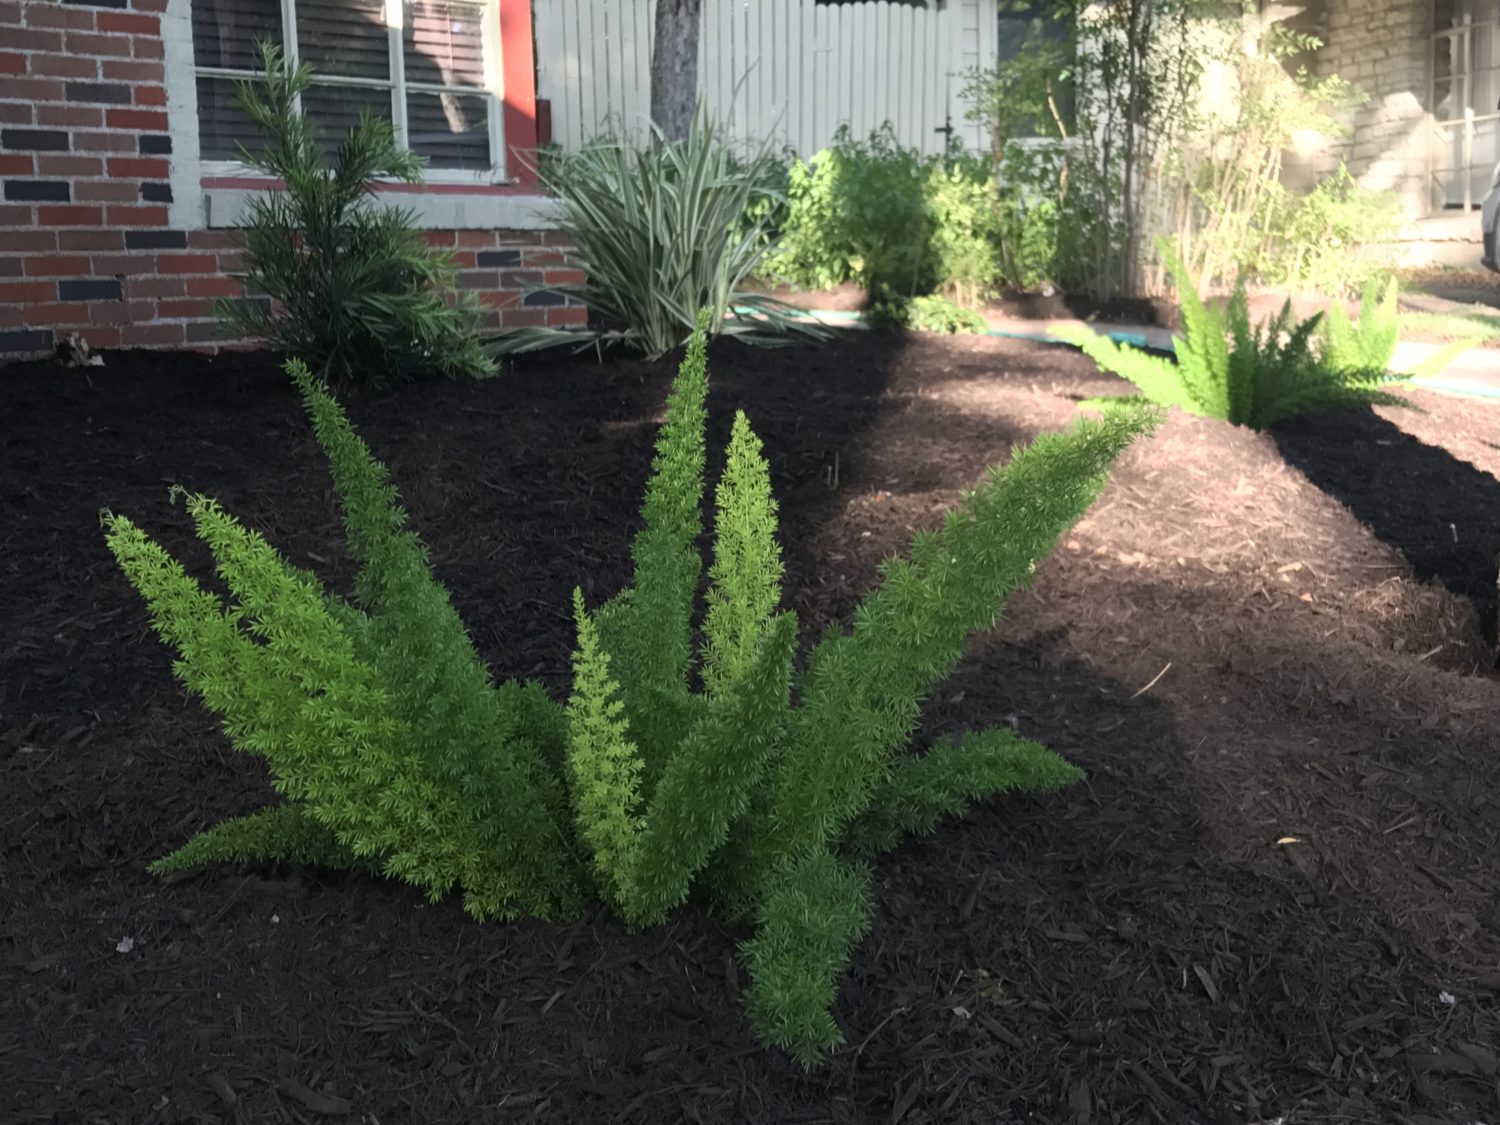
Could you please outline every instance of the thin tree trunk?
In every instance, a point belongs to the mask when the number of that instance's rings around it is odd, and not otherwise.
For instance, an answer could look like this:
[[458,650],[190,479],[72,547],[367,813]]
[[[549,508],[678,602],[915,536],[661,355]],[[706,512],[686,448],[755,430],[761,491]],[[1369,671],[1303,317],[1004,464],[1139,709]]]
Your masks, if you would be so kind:
[[689,134],[697,101],[697,66],[702,0],[656,0],[654,47],[651,63],[651,119],[667,139],[681,139]]

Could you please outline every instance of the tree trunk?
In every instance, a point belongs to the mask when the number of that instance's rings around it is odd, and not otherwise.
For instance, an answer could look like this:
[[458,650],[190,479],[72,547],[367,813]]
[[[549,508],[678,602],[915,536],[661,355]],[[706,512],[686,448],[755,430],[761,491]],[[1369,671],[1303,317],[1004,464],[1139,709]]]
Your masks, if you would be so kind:
[[657,0],[653,56],[651,62],[651,119],[667,139],[681,139],[689,134],[697,100],[697,64],[702,0]]

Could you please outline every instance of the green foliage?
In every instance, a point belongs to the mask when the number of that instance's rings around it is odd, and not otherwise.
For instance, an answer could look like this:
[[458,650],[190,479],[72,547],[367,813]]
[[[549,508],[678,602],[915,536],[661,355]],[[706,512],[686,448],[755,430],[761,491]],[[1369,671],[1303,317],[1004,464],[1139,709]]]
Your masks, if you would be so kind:
[[[1322,357],[1333,369],[1351,371],[1390,371],[1398,340],[1400,316],[1398,309],[1398,283],[1393,277],[1382,287],[1374,278],[1367,282],[1363,292],[1358,320],[1352,323],[1341,303],[1334,301],[1321,325]],[[1452,341],[1431,354],[1415,368],[1402,374],[1405,379],[1413,379],[1433,375],[1447,367],[1457,356],[1475,345],[1473,337]]]
[[1131,381],[1151,403],[1262,430],[1282,418],[1327,407],[1374,404],[1408,406],[1407,400],[1384,389],[1399,382],[1383,362],[1372,366],[1363,360],[1388,342],[1379,308],[1371,309],[1358,332],[1347,326],[1334,328],[1332,351],[1315,348],[1321,316],[1295,322],[1289,300],[1276,317],[1259,326],[1251,326],[1243,280],[1224,309],[1204,305],[1176,252],[1164,243],[1160,250],[1178,287],[1184,333],[1176,341],[1176,362],[1118,344],[1081,326],[1056,328],[1053,335],[1079,347],[1102,368]]
[[833,145],[806,162],[798,160],[792,165],[779,246],[765,261],[770,272],[802,288],[829,288],[852,280],[883,301],[896,301],[941,290],[971,303],[1003,280],[997,247],[1000,234],[999,196],[991,161],[974,157],[955,145],[945,156],[926,157],[900,144],[889,122],[863,141],[854,140],[846,127],[841,128]]
[[966,495],[938,530],[917,536],[909,559],[892,559],[848,631],[834,626],[811,652],[793,690],[798,621],[780,609],[782,566],[768,466],[747,418],[737,414],[716,495],[715,532],[701,639],[693,631],[705,458],[707,312],[701,316],[666,409],[634,551],[634,584],[591,615],[575,592],[577,637],[571,698],[560,708],[533,686],[491,684],[382,471],[337,406],[300,365],[290,367],[330,460],[359,577],[353,605],[337,600],[204,497],[188,501],[231,599],[209,593],[124,517],[107,517],[109,545],[151,608],[156,629],[179,650],[178,673],[221,717],[235,746],[268,758],[282,805],[215,827],[156,865],[163,872],[215,860],[276,860],[371,866],[437,894],[459,885],[474,916],[576,916],[592,893],[632,925],[655,924],[696,890],[723,914],[755,925],[742,953],[753,978],[746,1002],[758,1034],[811,1066],[842,1039],[830,1011],[843,967],[871,919],[870,855],[1000,792],[1051,792],[1079,776],[1073,766],[1007,730],[983,732],[908,755],[922,703],[962,657],[971,634],[994,627],[1003,604],[1097,496],[1117,455],[1155,422],[1153,412],[1133,411],[1040,439]]
[[1278,214],[1274,216],[1269,251],[1256,268],[1258,276],[1267,283],[1293,289],[1339,295],[1355,291],[1375,280],[1383,267],[1379,247],[1393,239],[1402,223],[1402,210],[1396,193],[1365,188],[1357,183],[1342,162],[1335,172],[1305,195],[1288,199]]
[[934,294],[913,298],[908,301],[891,300],[876,306],[866,314],[866,319],[878,324],[945,334],[985,334],[989,328],[983,316],[975,310],[963,308],[946,296]]
[[328,595],[313,576],[290,566],[262,539],[203,496],[188,496],[187,508],[214,559],[231,601],[209,592],[125,516],[106,516],[107,543],[133,585],[147,600],[157,632],[179,652],[176,673],[222,719],[225,732],[237,749],[266,757],[285,804],[265,819],[220,827],[160,863],[164,871],[211,859],[318,857],[324,863],[348,856],[422,888],[434,899],[459,885],[474,917],[571,914],[587,890],[572,847],[562,786],[546,763],[561,757],[562,748],[537,745],[563,728],[545,712],[558,709],[534,686],[493,687],[442,587],[431,576],[421,543],[408,531],[383,470],[349,428],[346,418],[302,364],[288,364],[333,467],[350,549],[360,568],[354,605]]
[[236,277],[254,298],[217,301],[216,311],[227,332],[262,339],[281,351],[303,358],[325,379],[342,380],[433,371],[450,375],[485,376],[495,368],[478,343],[479,314],[472,294],[454,294],[452,258],[427,248],[410,212],[375,204],[371,183],[380,176],[420,183],[422,159],[396,145],[390,122],[367,115],[336,146],[330,167],[327,149],[298,108],[298,99],[312,83],[308,66],[289,67],[274,44],[261,43],[262,77],[238,83],[238,106],[266,137],[260,151],[240,150],[239,160],[284,183],[286,189],[258,195],[251,203],[249,220],[241,235],[246,272]]
[[503,355],[594,339],[625,344],[656,359],[689,339],[699,310],[710,309],[709,332],[757,344],[785,342],[788,337],[821,338],[824,333],[783,302],[742,288],[768,251],[770,226],[780,197],[781,166],[764,148],[741,159],[705,112],[699,111],[687,136],[673,141],[655,132],[653,143],[640,147],[617,137],[600,137],[575,154],[553,152],[539,168],[543,184],[562,204],[559,226],[572,245],[567,265],[585,274],[583,283],[547,287],[586,305],[605,328],[586,332],[533,328],[505,332],[492,343],[492,350]]

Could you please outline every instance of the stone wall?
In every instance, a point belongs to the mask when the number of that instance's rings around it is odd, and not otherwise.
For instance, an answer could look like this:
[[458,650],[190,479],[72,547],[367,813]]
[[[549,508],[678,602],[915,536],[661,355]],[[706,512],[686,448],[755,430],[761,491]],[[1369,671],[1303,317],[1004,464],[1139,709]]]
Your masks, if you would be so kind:
[[1430,0],[1314,0],[1294,25],[1318,34],[1326,46],[1313,57],[1313,70],[1320,75],[1337,75],[1362,86],[1371,99],[1349,115],[1351,135],[1331,142],[1319,169],[1327,172],[1342,159],[1364,187],[1397,192],[1410,219],[1429,213],[1428,162],[1432,135],[1427,111],[1428,53],[1432,15]]

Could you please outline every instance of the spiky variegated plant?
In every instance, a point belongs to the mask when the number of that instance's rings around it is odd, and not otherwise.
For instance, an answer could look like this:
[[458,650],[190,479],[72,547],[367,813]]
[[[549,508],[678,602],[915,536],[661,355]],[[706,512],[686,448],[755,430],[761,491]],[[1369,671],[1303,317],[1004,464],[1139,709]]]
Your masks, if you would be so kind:
[[1407,398],[1390,392],[1414,376],[1441,369],[1468,344],[1449,345],[1413,372],[1400,375],[1388,371],[1395,344],[1394,287],[1388,292],[1387,306],[1377,306],[1368,287],[1359,327],[1352,327],[1340,308],[1336,321],[1326,323],[1319,314],[1297,322],[1288,300],[1276,316],[1252,327],[1243,278],[1224,309],[1204,305],[1176,252],[1163,243],[1161,250],[1179,293],[1183,333],[1175,340],[1176,362],[1117,343],[1080,325],[1054,326],[1053,335],[1080,348],[1102,368],[1128,380],[1152,403],[1261,430],[1285,417],[1334,406],[1374,405],[1411,406]]
[[352,554],[361,565],[353,605],[336,599],[203,496],[187,504],[231,597],[225,605],[123,516],[106,516],[109,546],[150,606],[157,631],[179,650],[178,675],[216,711],[235,746],[268,758],[283,803],[210,829],[153,866],[158,873],[212,861],[269,859],[373,867],[438,895],[457,885],[475,917],[574,916],[595,895],[634,925],[657,923],[696,888],[725,914],[754,923],[742,953],[753,977],[748,1010],[759,1035],[811,1065],[842,1038],[829,1010],[852,947],[868,926],[871,908],[869,856],[993,793],[1055,790],[1079,776],[1062,758],[1004,728],[939,742],[920,756],[906,752],[923,700],[962,656],[970,634],[993,626],[1003,603],[1096,497],[1115,458],[1153,419],[1139,411],[1043,438],[985,479],[935,531],[917,536],[909,560],[892,559],[849,630],[832,629],[795,675],[796,618],[780,610],[782,569],[768,467],[746,417],[736,415],[718,497],[702,645],[693,649],[705,465],[706,321],[701,319],[668,404],[633,552],[633,585],[591,614],[576,592],[575,684],[564,707],[532,685],[492,684],[380,468],[333,401],[300,364],[289,365],[332,465]]

